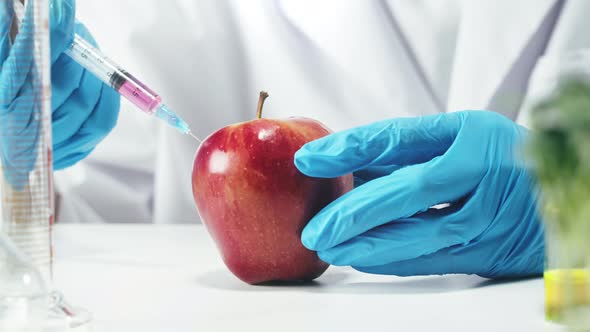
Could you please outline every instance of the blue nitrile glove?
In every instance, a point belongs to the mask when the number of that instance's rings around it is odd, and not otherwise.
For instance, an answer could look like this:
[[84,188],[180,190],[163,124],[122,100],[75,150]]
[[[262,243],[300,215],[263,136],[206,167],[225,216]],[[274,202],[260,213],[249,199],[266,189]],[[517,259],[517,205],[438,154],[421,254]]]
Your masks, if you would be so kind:
[[75,5],[74,0],[51,0],[52,46],[52,110],[53,146],[54,168],[59,169],[69,167],[89,155],[114,127],[118,117],[120,106],[120,96],[115,90],[103,83],[92,74],[84,69],[62,52],[70,45],[73,38],[72,27],[75,32],[94,46],[98,45],[86,28],[79,22],[74,23]]
[[[51,0],[50,5],[50,13],[52,93],[53,160],[55,169],[62,169],[72,165],[87,156],[115,125],[119,110],[120,98],[116,92],[102,83],[63,53],[73,39],[74,31],[95,45],[95,42],[83,25],[75,23],[75,0]],[[37,121],[26,121],[28,113],[30,118],[39,113],[40,104],[31,100],[38,100],[38,88],[33,88],[35,71],[33,64],[32,44],[34,28],[32,24],[32,10],[28,9],[13,46],[10,42],[11,25],[14,10],[12,1],[3,1],[0,6],[0,83],[0,146],[2,159],[7,180],[17,188],[21,186],[34,166],[35,161],[34,154],[39,138],[39,130]]]
[[[320,258],[333,265],[350,266],[362,272],[403,276],[458,273],[475,274],[488,278],[529,276],[543,273],[544,247],[543,229],[537,210],[533,179],[520,162],[521,147],[528,131],[499,114],[483,111],[470,111],[432,116],[388,120],[334,134],[307,144],[297,152],[295,162],[300,171],[312,177],[330,178],[353,172],[364,183],[323,209],[309,223],[302,233],[302,242],[309,249],[318,251]],[[450,207],[439,209],[430,208],[441,203],[451,203]]]

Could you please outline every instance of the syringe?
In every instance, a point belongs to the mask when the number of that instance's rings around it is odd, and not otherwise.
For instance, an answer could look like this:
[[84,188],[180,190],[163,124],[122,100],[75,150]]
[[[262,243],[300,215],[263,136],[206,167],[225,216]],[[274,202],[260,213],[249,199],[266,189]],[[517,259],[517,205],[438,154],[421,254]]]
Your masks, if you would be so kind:
[[105,83],[112,87],[120,94],[135,105],[146,114],[155,116],[181,132],[191,136],[200,142],[201,140],[191,132],[189,125],[163,103],[161,97],[148,87],[111,60],[100,51],[78,35],[75,35],[73,43],[65,52],[70,57]]
[[[181,132],[190,135],[201,143],[201,140],[191,132],[189,125],[163,103],[161,97],[148,87],[119,66],[77,34],[76,34],[72,43],[64,52],[83,67],[93,73],[96,77],[112,87],[120,94],[139,108],[140,110],[149,115],[154,115],[167,123]],[[22,21],[25,11],[24,3],[16,0],[14,8],[18,25]]]

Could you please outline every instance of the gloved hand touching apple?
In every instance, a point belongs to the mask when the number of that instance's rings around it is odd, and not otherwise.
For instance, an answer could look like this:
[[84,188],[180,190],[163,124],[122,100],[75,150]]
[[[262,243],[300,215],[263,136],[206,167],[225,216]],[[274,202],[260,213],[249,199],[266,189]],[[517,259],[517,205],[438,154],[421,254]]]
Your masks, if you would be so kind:
[[[295,164],[301,172],[311,177],[332,178],[355,171],[357,187],[320,211],[306,226],[302,235],[302,242],[309,249],[318,251],[320,258],[333,265],[350,266],[363,272],[404,276],[459,273],[474,274],[489,278],[530,276],[542,274],[544,257],[543,227],[537,212],[533,178],[520,161],[522,144],[528,131],[499,114],[483,111],[470,111],[422,117],[388,120],[330,135],[305,145],[296,154]],[[441,203],[450,203],[450,207],[439,209],[430,208]]]
[[[55,169],[62,169],[72,165],[87,156],[115,125],[118,114],[120,98],[116,92],[105,85],[62,52],[71,44],[75,32],[95,44],[90,34],[83,25],[75,22],[75,0],[50,0],[50,25],[51,53],[53,154]],[[0,130],[3,134],[0,140],[0,155],[4,164],[5,176],[10,183],[17,188],[23,185],[35,162],[34,154],[39,138],[38,121],[26,121],[39,114],[40,102],[30,102],[37,99],[38,89],[34,85],[36,72],[33,65],[34,55],[31,51],[34,38],[34,26],[32,22],[32,9],[25,10],[25,15],[14,42],[11,42],[14,13],[13,1],[2,1],[0,5],[0,104]]]

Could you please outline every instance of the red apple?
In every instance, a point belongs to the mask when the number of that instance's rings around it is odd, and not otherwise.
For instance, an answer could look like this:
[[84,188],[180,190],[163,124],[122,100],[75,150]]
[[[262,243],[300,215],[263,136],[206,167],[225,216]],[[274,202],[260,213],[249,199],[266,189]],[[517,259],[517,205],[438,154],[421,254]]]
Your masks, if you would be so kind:
[[202,143],[195,158],[192,179],[194,198],[201,218],[221,253],[223,260],[232,273],[244,282],[255,284],[271,281],[313,280],[318,277],[328,268],[328,264],[320,260],[316,253],[305,248],[301,243],[301,232],[310,219],[326,205],[353,188],[352,175],[331,179],[310,178],[300,173],[294,164],[294,154],[304,144],[329,134],[330,130],[317,121],[305,118],[290,118],[283,120],[260,119],[260,115],[266,94],[262,92],[258,110],[258,119],[225,127],[212,134]]

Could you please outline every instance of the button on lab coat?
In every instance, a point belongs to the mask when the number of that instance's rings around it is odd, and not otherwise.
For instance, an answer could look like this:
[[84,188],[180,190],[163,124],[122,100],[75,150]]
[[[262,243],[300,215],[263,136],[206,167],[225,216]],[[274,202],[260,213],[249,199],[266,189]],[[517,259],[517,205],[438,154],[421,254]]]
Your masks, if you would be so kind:
[[[336,131],[388,118],[425,115],[471,109],[497,111],[526,126],[527,111],[534,102],[551,91],[557,78],[567,72],[590,70],[590,36],[587,15],[590,11],[590,0],[498,0],[494,1],[428,0],[353,1],[273,0],[206,0],[144,1],[118,0],[87,1],[78,0],[78,18],[89,27],[105,52],[159,92],[169,106],[190,124],[197,135],[204,137],[226,125],[254,118],[259,90],[268,90],[271,96],[264,110],[264,117],[306,116],[319,120]],[[59,222],[93,223],[114,222],[195,223],[200,221],[192,198],[191,173],[197,142],[134,110],[124,101],[118,126],[90,157],[77,165],[56,175]]]

